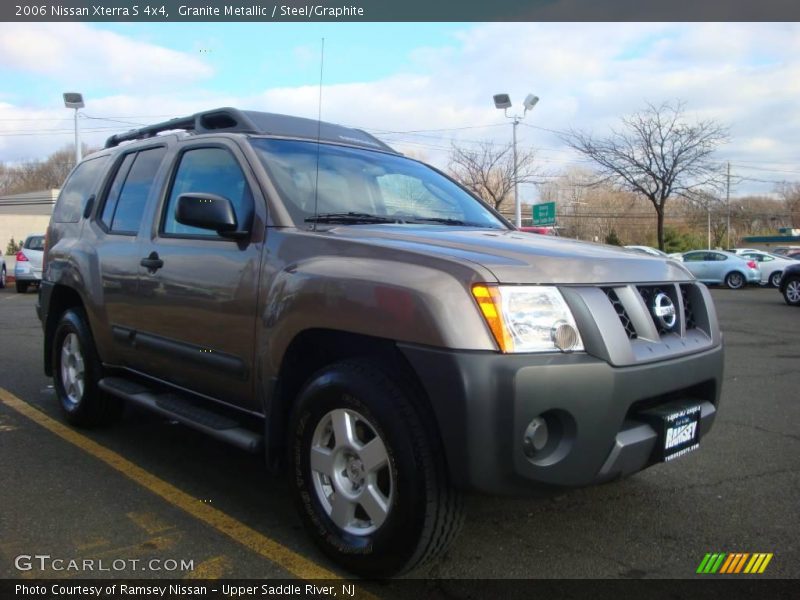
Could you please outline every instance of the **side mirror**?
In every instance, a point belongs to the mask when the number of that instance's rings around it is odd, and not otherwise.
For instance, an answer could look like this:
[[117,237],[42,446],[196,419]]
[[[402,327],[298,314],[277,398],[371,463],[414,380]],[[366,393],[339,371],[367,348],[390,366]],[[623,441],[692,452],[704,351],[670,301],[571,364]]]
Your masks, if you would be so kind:
[[248,232],[238,230],[236,216],[231,201],[227,198],[218,195],[198,192],[181,194],[177,201],[175,217],[178,222],[185,225],[216,231],[220,236],[238,238],[244,237]]

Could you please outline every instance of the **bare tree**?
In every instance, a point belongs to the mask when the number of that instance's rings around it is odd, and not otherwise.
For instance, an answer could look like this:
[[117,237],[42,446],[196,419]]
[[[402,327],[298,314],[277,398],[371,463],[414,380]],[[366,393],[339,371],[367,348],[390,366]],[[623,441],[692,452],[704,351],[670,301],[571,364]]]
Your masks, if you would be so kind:
[[778,192],[785,206],[792,228],[800,228],[800,183],[796,183],[783,182],[778,187]]
[[487,142],[482,142],[472,147],[465,147],[452,143],[449,167],[451,176],[498,211],[504,202],[513,199],[514,184],[532,183],[536,174],[535,165],[535,153],[531,150],[520,150],[518,146],[516,178],[514,172],[513,149],[511,144],[500,146]]
[[572,130],[561,137],[572,148],[594,161],[605,179],[619,188],[634,192],[647,198],[655,209],[657,217],[657,239],[659,248],[664,248],[664,227],[665,205],[674,196],[690,197],[702,191],[719,187],[722,182],[720,167],[711,158],[717,147],[728,140],[727,128],[712,120],[706,120],[690,123],[685,119],[684,102],[665,102],[658,106],[648,103],[644,110],[622,118],[622,129],[613,129],[609,137],[597,138],[588,133]]
[[[66,146],[42,160],[32,160],[12,165],[0,165],[0,195],[15,194],[58,188],[61,186],[75,163],[74,151],[71,146]],[[92,151],[83,146],[87,154]]]

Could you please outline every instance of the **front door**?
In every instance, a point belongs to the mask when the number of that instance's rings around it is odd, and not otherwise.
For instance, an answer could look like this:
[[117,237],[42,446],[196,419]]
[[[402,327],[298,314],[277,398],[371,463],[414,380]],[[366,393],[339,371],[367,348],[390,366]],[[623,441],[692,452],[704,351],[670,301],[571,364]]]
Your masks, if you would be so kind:
[[[142,244],[136,341],[137,352],[147,373],[193,391],[252,410],[258,409],[253,400],[255,324],[265,217],[265,204],[247,163],[238,147],[234,143],[189,141],[180,147],[173,161],[172,172],[154,219],[151,235]],[[214,194],[228,198],[234,207],[239,227],[250,232],[246,238],[234,239],[223,237],[213,231],[187,226],[175,221],[175,211],[178,195],[191,192]]]

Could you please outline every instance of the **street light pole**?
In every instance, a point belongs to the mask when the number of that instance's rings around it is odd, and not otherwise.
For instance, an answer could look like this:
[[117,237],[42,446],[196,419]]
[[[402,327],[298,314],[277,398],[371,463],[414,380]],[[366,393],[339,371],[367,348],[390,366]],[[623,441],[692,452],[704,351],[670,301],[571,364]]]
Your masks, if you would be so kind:
[[512,126],[513,134],[512,138],[513,158],[513,181],[515,212],[515,226],[518,228],[522,226],[521,204],[518,192],[518,166],[517,143],[517,127],[519,123],[525,116],[538,102],[539,98],[532,94],[528,94],[523,103],[524,110],[523,115],[508,116],[507,111],[512,105],[510,98],[508,94],[498,94],[493,96],[494,103],[496,108],[504,110],[504,115],[508,118],[512,118]]
[[727,241],[726,248],[729,249],[731,248],[730,235],[730,218],[731,214],[730,207],[730,163],[728,160],[727,165],[727,180],[726,193],[727,215],[727,223],[726,227],[727,235]]
[[513,166],[514,188],[515,216],[515,224],[517,228],[521,227],[522,222],[521,209],[521,205],[518,193],[518,168],[517,145],[517,127],[519,123],[519,117],[515,116],[512,123],[513,133]]
[[78,119],[78,110],[85,107],[83,98],[81,93],[71,92],[63,93],[64,106],[67,108],[71,108],[75,110],[74,117],[75,150],[76,164],[80,162],[82,157],[79,134]]
[[74,130],[75,148],[76,164],[80,162],[82,158],[82,155],[80,141],[78,121],[78,110],[76,107],[74,110]]

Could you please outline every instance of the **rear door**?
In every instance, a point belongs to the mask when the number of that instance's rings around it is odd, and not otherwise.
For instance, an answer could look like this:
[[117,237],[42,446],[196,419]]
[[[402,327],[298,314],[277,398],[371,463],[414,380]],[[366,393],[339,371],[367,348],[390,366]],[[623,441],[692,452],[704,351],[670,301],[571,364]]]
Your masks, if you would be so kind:
[[[202,141],[193,140],[180,144],[172,163],[168,184],[155,213],[151,232],[140,248],[144,267],[140,273],[135,328],[138,360],[147,373],[182,387],[238,406],[258,410],[253,400],[254,348],[259,273],[266,215],[265,203],[247,161],[238,146],[231,140]],[[208,193],[227,197],[233,205],[240,228],[251,232],[246,239],[227,239],[213,231],[187,226],[175,221],[175,210],[178,196],[185,193]]]
[[44,235],[32,235],[27,238],[23,245],[23,252],[30,263],[30,266],[37,280],[42,278],[42,268],[44,244]]
[[100,191],[97,211],[89,226],[92,234],[84,236],[87,240],[93,238],[100,275],[101,299],[97,306],[106,313],[99,323],[108,323],[111,331],[100,331],[96,333],[109,341],[104,346],[111,350],[103,357],[109,362],[123,366],[137,368],[136,353],[124,333],[134,327],[138,311],[137,290],[140,267],[140,232],[149,230],[143,222],[148,200],[153,198],[163,184],[162,162],[167,152],[166,145],[160,144],[131,151],[117,156],[111,170],[111,174]]

